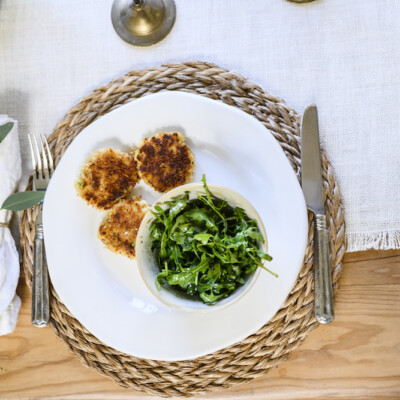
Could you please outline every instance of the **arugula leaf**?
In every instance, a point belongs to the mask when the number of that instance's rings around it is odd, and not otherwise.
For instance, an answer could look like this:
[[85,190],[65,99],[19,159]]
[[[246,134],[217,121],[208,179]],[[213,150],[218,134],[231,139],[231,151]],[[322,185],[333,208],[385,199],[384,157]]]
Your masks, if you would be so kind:
[[250,274],[260,267],[276,276],[264,266],[263,261],[271,261],[272,257],[261,250],[259,245],[264,240],[258,228],[256,221],[249,218],[243,209],[230,207],[226,201],[215,196],[211,193],[207,185],[204,174],[202,180],[206,195],[199,194],[196,199],[189,200],[188,192],[165,203],[169,208],[157,206],[153,214],[155,218],[150,227],[150,233],[152,240],[152,249],[157,255],[160,272],[156,278],[156,286],[160,291],[163,285],[168,285],[200,299],[204,302],[211,304],[229,296],[239,287],[245,284],[246,280]]
[[216,225],[212,217],[208,215],[208,214],[207,210],[203,210],[199,208],[194,208],[194,209],[187,211],[183,214],[183,218],[184,217],[190,221],[201,224],[205,222],[206,227],[212,231],[216,231],[217,229]]
[[213,237],[213,235],[212,234],[204,233],[199,233],[194,236],[194,240],[198,240],[199,241],[204,245],[208,243],[209,239]]

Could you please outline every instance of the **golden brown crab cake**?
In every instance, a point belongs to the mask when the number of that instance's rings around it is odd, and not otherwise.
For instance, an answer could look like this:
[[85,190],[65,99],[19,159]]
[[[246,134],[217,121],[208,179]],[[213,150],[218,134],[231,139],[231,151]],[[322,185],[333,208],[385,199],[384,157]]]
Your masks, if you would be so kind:
[[152,137],[145,139],[136,150],[136,158],[140,177],[149,185],[159,192],[166,192],[176,187],[187,183],[191,180],[195,166],[194,157],[190,149],[184,142],[184,136],[178,132],[165,133],[161,132]]
[[140,196],[134,196],[132,199],[124,200],[114,205],[105,218],[99,228],[98,233],[98,238],[102,241],[106,248],[114,252],[134,259],[135,257],[135,244],[138,231],[141,222],[145,214],[149,208],[149,204],[142,200]]
[[93,152],[87,159],[83,166],[79,177],[75,184],[79,196],[86,200],[91,205],[99,209],[105,210],[110,208],[122,198],[126,196],[137,183],[140,179],[138,174],[136,161],[133,155],[109,148]]

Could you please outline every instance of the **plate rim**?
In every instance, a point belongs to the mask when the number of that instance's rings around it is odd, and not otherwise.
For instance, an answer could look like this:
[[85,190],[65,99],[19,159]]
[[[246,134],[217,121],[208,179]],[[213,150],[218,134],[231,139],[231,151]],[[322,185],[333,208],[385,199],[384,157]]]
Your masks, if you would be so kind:
[[[116,115],[124,109],[138,102],[149,101],[149,98],[156,97],[175,95],[195,98],[200,101],[206,102],[210,104],[217,104],[239,115],[244,117],[262,127],[266,133],[270,135],[280,152],[281,151],[286,163],[290,168],[291,173],[295,177],[299,191],[302,194],[301,188],[295,173],[283,149],[270,130],[263,125],[258,119],[235,107],[227,104],[220,100],[213,99],[197,94],[189,93],[181,91],[173,91],[163,90],[156,93],[148,94],[123,104],[98,118],[80,131],[79,135],[85,132],[87,128],[95,128],[106,118],[112,114]],[[237,339],[227,342],[222,346],[215,346],[210,350],[191,357],[175,358],[155,358],[161,361],[176,361],[191,360],[223,349],[243,340],[250,335],[255,333],[271,320],[283,305],[291,291],[296,281],[303,264],[302,260],[296,270],[296,274],[290,284],[290,288],[284,299],[271,316],[263,321],[258,327],[238,340]],[[307,213],[304,197],[301,195],[306,224],[304,225],[305,229],[303,239],[304,239],[302,248],[303,260],[307,245],[308,232]],[[88,328],[92,335],[103,341],[106,345],[135,357],[154,359],[122,350],[117,346],[110,344],[99,338],[99,335],[94,333]],[[84,327],[88,326],[76,316],[76,312],[69,311]],[[45,201],[44,210],[44,225],[46,219],[45,217],[47,208]],[[50,278],[52,276],[51,267],[49,267]],[[61,300],[70,311],[63,299],[59,296]],[[69,145],[65,152],[68,152],[71,148]],[[45,235],[45,243],[46,241],[46,233]]]

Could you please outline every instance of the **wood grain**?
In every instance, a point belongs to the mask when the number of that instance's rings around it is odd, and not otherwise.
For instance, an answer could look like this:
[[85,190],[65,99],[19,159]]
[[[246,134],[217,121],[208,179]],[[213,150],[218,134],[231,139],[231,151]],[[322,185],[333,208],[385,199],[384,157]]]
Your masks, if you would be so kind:
[[[290,359],[264,377],[226,391],[221,391],[201,398],[208,399],[325,399],[329,398],[356,399],[400,399],[400,251],[375,252],[347,253],[336,299],[336,318],[333,324],[320,327],[309,335],[301,347],[295,351]],[[19,323],[14,333],[0,338],[0,399],[154,399],[154,397],[121,388],[111,381],[84,367],[76,358],[69,354],[65,347],[55,336],[50,328],[37,329],[30,324],[30,292],[21,279],[18,290],[22,303]]]

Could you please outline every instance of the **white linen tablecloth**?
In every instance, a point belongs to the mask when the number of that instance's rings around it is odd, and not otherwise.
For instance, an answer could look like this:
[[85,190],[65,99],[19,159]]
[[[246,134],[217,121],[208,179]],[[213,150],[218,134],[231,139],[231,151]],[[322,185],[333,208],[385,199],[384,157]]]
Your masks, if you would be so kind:
[[0,112],[19,120],[25,179],[29,168],[26,134],[42,132],[48,134],[67,110],[93,89],[130,70],[162,64],[196,59],[213,62],[240,73],[286,101],[300,113],[308,103],[315,102],[319,108],[321,140],[335,169],[343,196],[347,229],[348,251],[364,250],[369,248],[386,249],[400,247],[400,112],[400,0],[321,0],[308,4],[296,4],[281,0],[226,1],[204,0],[177,0],[177,19],[173,30],[163,42],[149,48],[137,48],[124,43],[114,32],[110,19],[112,0],[38,0],[34,1],[1,0],[0,7]]

